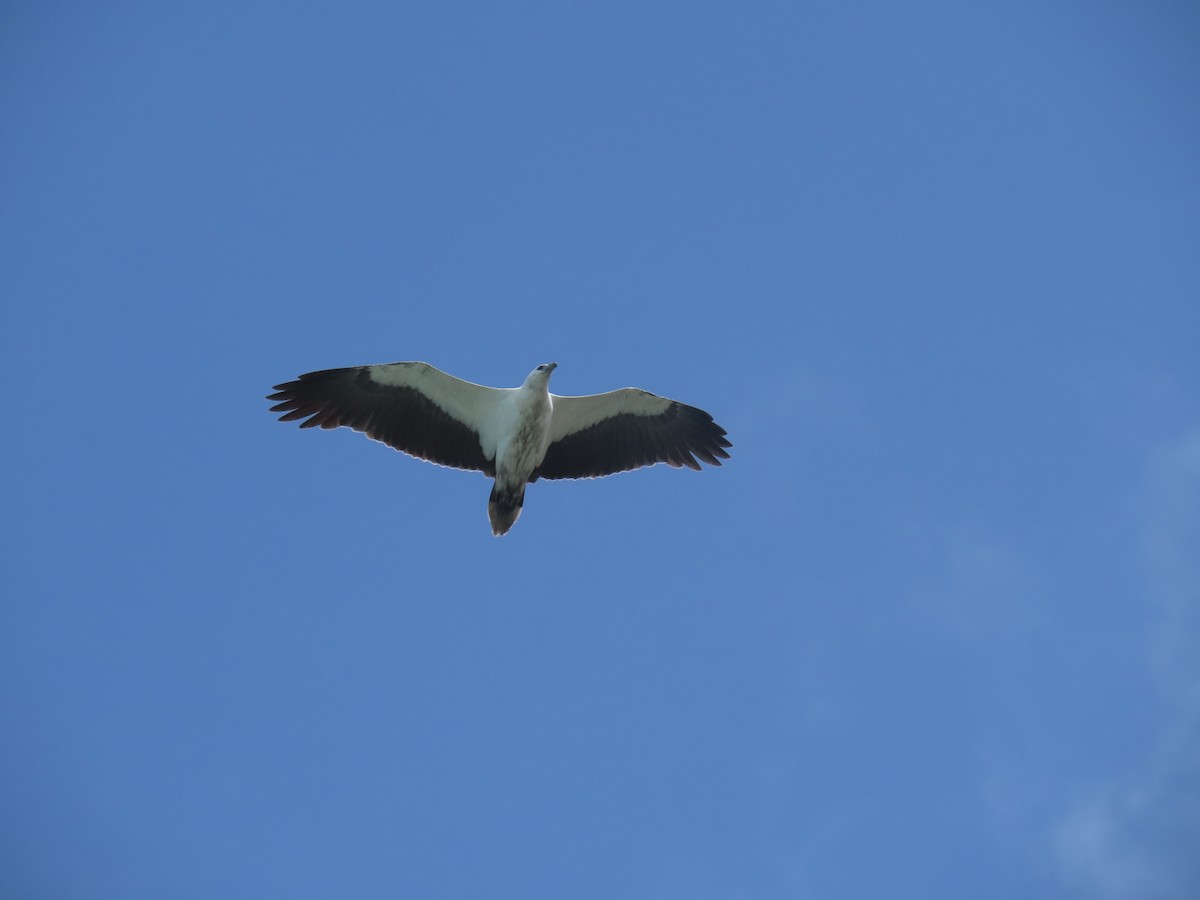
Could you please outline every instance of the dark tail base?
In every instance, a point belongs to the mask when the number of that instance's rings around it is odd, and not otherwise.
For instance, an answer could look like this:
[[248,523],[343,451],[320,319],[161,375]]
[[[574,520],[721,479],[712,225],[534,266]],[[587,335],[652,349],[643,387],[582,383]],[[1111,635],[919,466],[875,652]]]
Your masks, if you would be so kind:
[[489,497],[488,512],[493,534],[498,536],[506,534],[519,517],[524,502],[525,485],[521,485],[518,489],[501,490],[498,486],[494,486]]

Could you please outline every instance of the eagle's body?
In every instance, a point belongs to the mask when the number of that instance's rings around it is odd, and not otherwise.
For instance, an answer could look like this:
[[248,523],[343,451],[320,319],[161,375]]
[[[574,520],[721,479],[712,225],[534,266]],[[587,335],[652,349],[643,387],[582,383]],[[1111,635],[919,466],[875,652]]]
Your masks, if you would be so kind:
[[520,515],[527,483],[541,479],[596,477],[660,462],[700,470],[696,457],[715,466],[728,457],[726,433],[701,410],[633,388],[579,397],[559,397],[548,392],[548,381],[557,363],[538,365],[519,388],[496,389],[460,380],[422,362],[404,362],[311,372],[275,388],[273,412],[282,412],[281,421],[305,419],[301,427],[350,427],[406,453],[441,465],[481,471],[496,480],[488,504],[493,534],[505,534]]
[[501,535],[507,532],[519,516],[523,503],[525,488],[534,471],[544,458],[549,444],[553,405],[548,389],[549,376],[553,369],[552,365],[533,370],[521,387],[510,392],[498,399],[497,430],[495,453],[495,484],[489,499],[488,512],[494,535]]

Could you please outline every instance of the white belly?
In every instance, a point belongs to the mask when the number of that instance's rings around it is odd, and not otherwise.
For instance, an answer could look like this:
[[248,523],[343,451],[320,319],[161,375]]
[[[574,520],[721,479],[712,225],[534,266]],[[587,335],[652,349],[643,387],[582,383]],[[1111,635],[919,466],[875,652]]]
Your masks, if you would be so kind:
[[504,437],[497,441],[496,464],[496,482],[504,486],[516,486],[525,483],[532,472],[544,459],[549,440],[549,427],[551,415],[550,398],[543,392],[528,395],[523,390],[513,396]]

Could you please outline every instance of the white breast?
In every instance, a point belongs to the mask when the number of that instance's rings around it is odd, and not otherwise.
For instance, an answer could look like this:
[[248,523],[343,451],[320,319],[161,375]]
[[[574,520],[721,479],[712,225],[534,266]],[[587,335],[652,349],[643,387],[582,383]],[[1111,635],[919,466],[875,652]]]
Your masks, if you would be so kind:
[[508,396],[497,418],[496,471],[498,484],[514,486],[525,483],[532,472],[542,461],[548,444],[552,408],[548,394],[543,390],[518,389]]

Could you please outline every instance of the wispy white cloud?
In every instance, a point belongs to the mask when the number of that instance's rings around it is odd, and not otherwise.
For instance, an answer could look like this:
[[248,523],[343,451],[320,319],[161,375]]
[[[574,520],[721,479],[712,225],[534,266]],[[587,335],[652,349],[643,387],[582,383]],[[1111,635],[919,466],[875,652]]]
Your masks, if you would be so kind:
[[1131,771],[1074,799],[1051,828],[1052,851],[1065,882],[1107,900],[1200,897],[1200,433],[1200,429],[1149,453],[1138,510],[1145,572],[1145,600],[1154,609],[1144,660],[1161,706],[1161,731],[1154,736],[1149,755]]
[[[1200,427],[1143,453],[1141,468],[1124,493],[1115,485],[1109,508],[1129,510],[1126,533],[1136,536],[1119,568],[1142,575],[1105,584],[1108,562],[1101,552],[1074,552],[1058,571],[1055,557],[982,525],[945,531],[938,574],[914,599],[937,633],[970,648],[992,714],[980,735],[983,773],[980,798],[1000,843],[1021,855],[1068,896],[1115,900],[1182,900],[1200,896]],[[1139,722],[1146,730],[1118,748],[1102,745],[1089,755],[1059,716],[1071,717],[1074,703],[1104,710],[1096,691],[1120,689],[1129,684],[1129,693],[1111,698],[1113,721]],[[1114,733],[1099,722],[1104,713],[1084,712],[1074,719],[1094,737]],[[1092,594],[1088,604],[1065,603],[1057,585],[1085,585]],[[1079,614],[1113,615],[1129,633],[1113,634],[1110,625],[1081,622]],[[1108,672],[1094,655],[1116,651]],[[1083,678],[1086,673],[1104,676],[1090,692]],[[1074,561],[1093,559],[1094,571],[1079,571]],[[1133,710],[1127,705],[1145,698],[1147,709]]]
[[1193,865],[1179,851],[1185,848],[1164,846],[1155,842],[1163,825],[1163,797],[1147,795],[1135,790],[1120,796],[1094,797],[1077,802],[1056,825],[1052,837],[1052,849],[1064,881],[1092,896],[1113,900],[1146,900],[1193,897],[1195,888]]
[[1151,641],[1151,663],[1161,689],[1188,712],[1194,722],[1200,710],[1200,654],[1196,642],[1200,632],[1200,428],[1183,439],[1153,451],[1147,467],[1146,488],[1142,505],[1142,536],[1149,595],[1161,612]]

